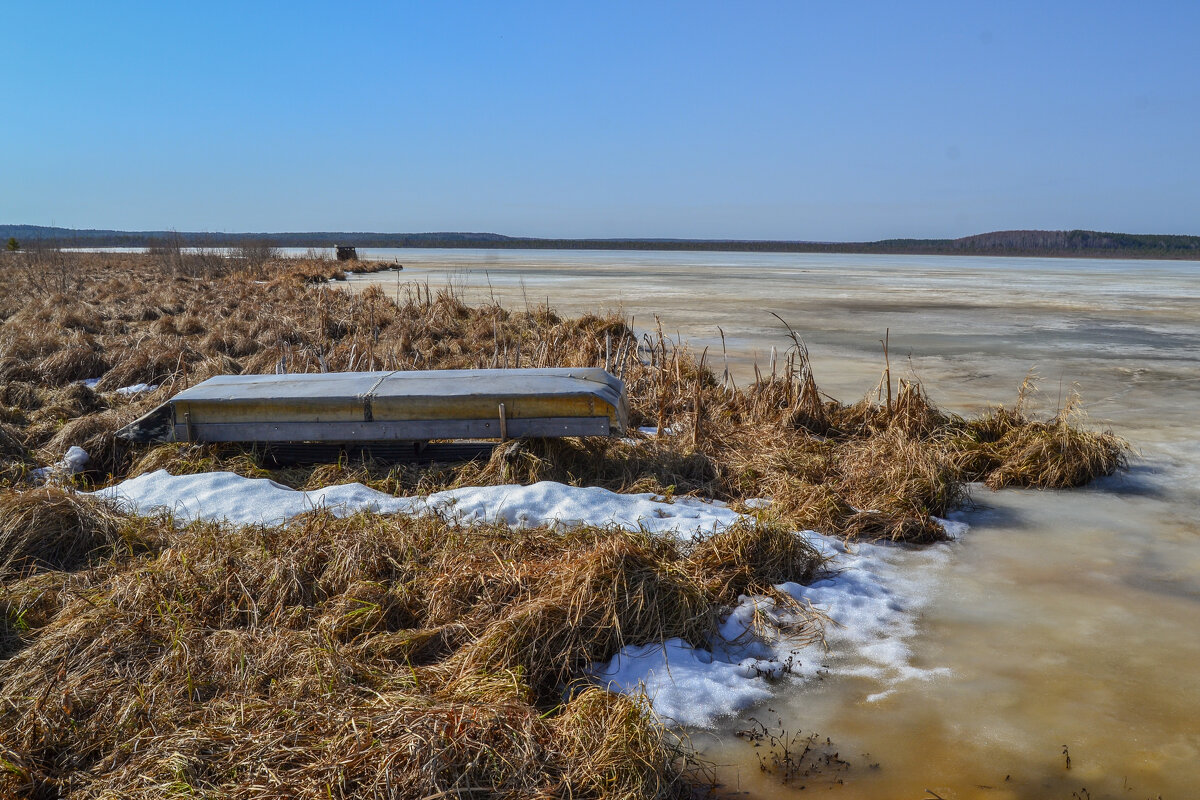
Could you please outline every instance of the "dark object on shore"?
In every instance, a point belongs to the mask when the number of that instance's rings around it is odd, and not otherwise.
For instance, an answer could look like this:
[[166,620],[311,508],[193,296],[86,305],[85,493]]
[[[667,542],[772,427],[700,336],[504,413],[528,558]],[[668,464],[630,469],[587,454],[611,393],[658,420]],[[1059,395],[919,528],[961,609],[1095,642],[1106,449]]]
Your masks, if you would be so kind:
[[338,245],[336,247],[336,257],[338,261],[347,261],[358,260],[358,255],[354,246]]
[[359,443],[292,442],[258,443],[263,464],[271,468],[361,462],[376,462],[384,464],[408,464],[413,465],[450,464],[480,459],[487,460],[495,448],[501,444],[498,440],[460,440],[435,442],[405,440],[392,442],[382,441]]

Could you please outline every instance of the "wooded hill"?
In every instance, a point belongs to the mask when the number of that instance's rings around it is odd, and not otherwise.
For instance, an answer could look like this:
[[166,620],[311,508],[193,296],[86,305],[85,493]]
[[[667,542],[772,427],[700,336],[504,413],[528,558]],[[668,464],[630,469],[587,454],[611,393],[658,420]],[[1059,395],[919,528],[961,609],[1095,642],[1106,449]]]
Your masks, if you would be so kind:
[[1179,259],[1200,259],[1200,236],[1114,233],[1079,230],[1067,231],[1022,230],[993,232],[953,239],[890,239],[871,242],[841,242],[644,238],[549,239],[466,232],[398,233],[354,232],[245,232],[241,233],[97,230],[23,225],[0,225],[0,241],[13,237],[24,246],[97,247],[147,247],[172,242],[191,247],[222,247],[253,243],[284,247],[328,248],[336,244],[367,247],[436,248],[724,251],[979,255]]

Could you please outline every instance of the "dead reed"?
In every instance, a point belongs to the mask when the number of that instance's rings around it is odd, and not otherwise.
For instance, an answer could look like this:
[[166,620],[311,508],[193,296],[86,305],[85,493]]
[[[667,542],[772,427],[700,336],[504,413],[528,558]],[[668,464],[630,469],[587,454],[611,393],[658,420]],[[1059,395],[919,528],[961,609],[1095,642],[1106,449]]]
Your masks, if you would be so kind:
[[946,449],[967,480],[982,480],[991,490],[1014,486],[1047,489],[1073,488],[1088,484],[1097,476],[1108,475],[1126,466],[1129,448],[1125,441],[1107,432],[1095,432],[1082,427],[1085,419],[1077,394],[1072,394],[1067,403],[1052,419],[1046,421],[1030,420],[1024,411],[1025,397],[1029,389],[1028,382],[1013,408],[997,407],[966,423],[961,433],[949,442]]
[[115,549],[130,542],[122,534],[122,518],[109,504],[57,487],[46,487],[25,491],[4,490],[0,495],[0,575],[8,578],[25,574],[33,570],[74,570],[86,565],[89,559],[112,555]]
[[487,672],[503,668],[519,667],[537,697],[550,700],[594,662],[606,660],[626,644],[662,641],[679,636],[700,646],[715,625],[718,597],[706,592],[671,541],[625,534],[613,534],[577,553],[569,553],[549,567],[521,601],[512,604],[505,614],[490,624],[451,661],[469,670]]
[[806,537],[792,530],[765,522],[758,524],[739,524],[711,536],[697,544],[690,557],[703,581],[720,597],[771,593],[773,586],[781,582],[810,583],[824,561]]

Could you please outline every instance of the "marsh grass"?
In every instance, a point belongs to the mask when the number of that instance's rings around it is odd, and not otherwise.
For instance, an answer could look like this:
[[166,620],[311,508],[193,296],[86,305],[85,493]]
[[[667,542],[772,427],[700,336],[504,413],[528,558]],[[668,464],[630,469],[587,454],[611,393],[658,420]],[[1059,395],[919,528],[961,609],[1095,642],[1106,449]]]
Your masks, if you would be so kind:
[[111,557],[121,548],[130,549],[139,547],[140,538],[134,532],[135,525],[128,523],[109,503],[58,487],[49,486],[29,491],[3,490],[0,494],[0,575],[7,579],[39,570],[72,571],[86,566],[90,560]]
[[[0,425],[0,458],[6,459],[23,460],[27,452],[23,442],[23,437],[18,428],[9,421],[2,421]],[[20,416],[15,415],[13,420],[20,420]]]
[[579,552],[568,553],[538,576],[537,583],[450,661],[464,670],[486,672],[517,666],[539,698],[550,700],[594,662],[607,660],[626,644],[661,642],[676,636],[701,646],[715,626],[718,598],[703,587],[672,541],[616,533]]
[[[641,703],[578,683],[590,663],[609,659],[624,642],[655,642],[678,635],[700,644],[712,629],[717,610],[736,600],[737,569],[672,540],[606,529],[512,531],[497,527],[458,529],[432,518],[336,517],[317,511],[284,528],[235,530],[199,523],[134,548],[119,546],[121,531],[138,521],[103,510],[105,558],[83,566],[96,547],[70,557],[43,555],[40,562],[84,569],[72,577],[53,571],[59,585],[33,625],[3,633],[28,640],[0,664],[0,745],[19,768],[5,775],[9,789],[34,794],[150,796],[170,786],[189,793],[247,796],[266,791],[302,797],[427,796],[468,788],[511,797],[678,797],[697,777],[680,742],[654,722]],[[6,620],[20,619],[34,593],[27,578],[7,592]],[[67,508],[56,498],[60,530],[97,523],[94,508]],[[49,538],[45,523],[22,514],[12,539]],[[793,557],[778,576],[761,561],[755,569],[767,581],[812,569]]]
[[761,519],[757,524],[741,523],[698,542],[689,557],[700,579],[712,592],[721,597],[735,597],[741,595],[770,595],[776,584],[783,582],[810,583],[825,562],[806,537],[779,525]]
[[1023,411],[1023,396],[1013,408],[997,407],[968,422],[959,435],[948,444],[949,454],[968,480],[982,480],[989,488],[1000,489],[1011,486],[1058,489],[1084,486],[1096,477],[1110,474],[1126,466],[1129,448],[1125,441],[1109,433],[1092,431],[1084,427],[1085,416],[1077,394],[1072,393],[1066,405],[1049,421],[1030,420]]
[[[809,582],[822,563],[798,528],[851,538],[928,542],[945,536],[934,519],[963,502],[967,483],[1054,488],[1080,485],[1122,467],[1128,447],[1111,433],[1086,430],[1076,402],[1036,420],[1024,386],[1015,404],[966,419],[938,410],[916,382],[846,405],[823,395],[801,339],[741,390],[659,329],[639,336],[618,315],[562,319],[545,307],[466,306],[452,291],[412,285],[391,298],[377,287],[356,294],[329,286],[338,268],[326,260],[197,259],[171,251],[143,256],[49,253],[21,262],[0,307],[0,797],[154,797],[177,794],[229,797],[683,797],[704,780],[704,771],[640,703],[580,683],[589,664],[608,660],[620,647],[677,637],[700,645],[740,594],[765,594],[781,581]],[[133,447],[114,439],[116,429],[181,389],[216,374],[521,366],[603,366],[627,382],[634,425],[656,425],[656,437],[509,442],[478,461],[417,467],[350,460],[304,467],[274,468],[253,448],[184,444]],[[224,470],[307,489],[354,480],[394,494],[420,494],[458,486],[553,481],[665,496],[692,494],[724,500],[758,519],[694,544],[596,527],[568,532],[451,527],[436,520],[307,514],[284,528],[240,529],[131,517],[64,487],[29,488],[30,467],[58,459],[71,445],[83,445],[94,462],[76,481],[90,488],[161,468],[176,474]],[[156,393],[124,397],[114,390],[135,383],[161,383]],[[813,617],[801,615],[792,636],[813,636]],[[95,391],[76,381],[99,377]]]
[[[71,293],[37,290],[34,269],[16,275],[29,281],[0,302],[0,402],[9,436],[48,463],[76,443],[94,458],[86,480],[101,482],[145,471],[152,464],[183,470],[227,468],[309,489],[319,479],[354,479],[391,491],[429,491],[461,485],[552,480],[632,491],[703,495],[735,503],[769,496],[782,522],[840,535],[925,541],[939,536],[931,516],[944,514],[963,500],[965,483],[1050,488],[1077,486],[1123,466],[1127,445],[1113,435],[1086,430],[1075,403],[1040,421],[1028,414],[1028,384],[1013,408],[998,408],[967,420],[935,408],[919,384],[900,380],[887,399],[843,404],[821,394],[804,343],[792,332],[792,346],[743,391],[718,378],[687,347],[654,330],[639,336],[620,317],[589,315],[569,321],[540,306],[511,311],[494,304],[468,308],[452,290],[407,284],[390,297],[377,285],[355,294],[327,285],[337,266],[325,260],[231,260],[202,278],[171,266],[172,253],[143,256],[55,255],[54,268],[69,274]],[[196,460],[195,449],[179,444],[177,458],[162,449],[126,448],[112,436],[117,428],[171,393],[215,374],[565,365],[605,367],[627,382],[634,422],[677,433],[636,442],[600,439],[517,443],[497,450],[487,462],[414,469],[360,463],[315,470],[268,470],[257,453],[214,448]],[[113,390],[136,382],[163,385],[155,395],[121,398]],[[16,476],[16,449],[5,445],[6,475]],[[74,382],[82,377],[100,378],[96,392]],[[388,266],[361,264],[356,271]]]

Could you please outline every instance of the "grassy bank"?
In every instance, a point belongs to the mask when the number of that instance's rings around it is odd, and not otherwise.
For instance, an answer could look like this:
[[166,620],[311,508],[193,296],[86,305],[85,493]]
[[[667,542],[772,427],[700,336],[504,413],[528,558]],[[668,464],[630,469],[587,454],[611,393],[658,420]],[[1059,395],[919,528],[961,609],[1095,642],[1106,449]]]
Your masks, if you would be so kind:
[[[1087,431],[1069,406],[1040,421],[1029,414],[1027,396],[968,420],[936,409],[917,384],[897,382],[875,400],[844,404],[821,394],[800,342],[775,369],[740,391],[723,382],[694,354],[657,333],[639,336],[618,317],[560,318],[547,308],[466,307],[450,292],[413,287],[396,300],[376,288],[356,295],[327,285],[339,266],[322,260],[231,263],[226,259],[48,252],[0,259],[8,292],[0,300],[0,754],[5,789],[19,795],[404,796],[686,797],[705,775],[638,702],[582,684],[582,670],[627,645],[679,637],[701,646],[722,612],[744,593],[771,593],[774,583],[811,580],[820,559],[796,531],[806,527],[849,538],[928,542],[944,536],[934,519],[964,501],[967,482],[1051,488],[1078,486],[1123,464],[1125,445],[1110,434]],[[482,461],[432,467],[345,463],[279,470],[240,448],[187,445],[131,446],[113,432],[180,389],[216,374],[508,366],[604,366],[627,381],[635,423],[673,432],[652,438],[514,442]],[[93,459],[71,482],[90,488],[160,468],[179,473],[227,470],[307,489],[354,479],[394,494],[538,480],[721,499],[743,509],[749,499],[772,498],[758,523],[690,544],[602,528],[563,533],[451,527],[438,520],[313,514],[286,528],[236,530],[198,523],[177,531],[168,520],[136,518],[65,488],[32,488],[30,472],[60,459],[75,444]],[[120,394],[116,390],[139,383],[159,385],[152,393]]]

